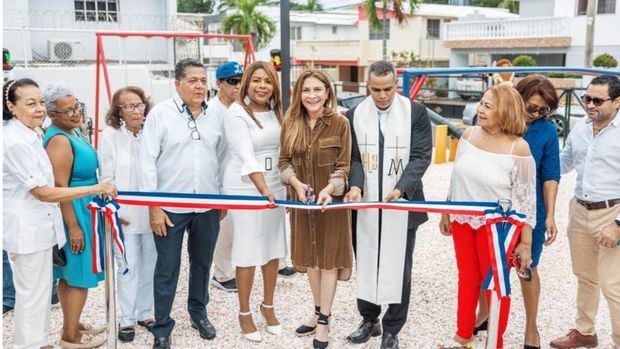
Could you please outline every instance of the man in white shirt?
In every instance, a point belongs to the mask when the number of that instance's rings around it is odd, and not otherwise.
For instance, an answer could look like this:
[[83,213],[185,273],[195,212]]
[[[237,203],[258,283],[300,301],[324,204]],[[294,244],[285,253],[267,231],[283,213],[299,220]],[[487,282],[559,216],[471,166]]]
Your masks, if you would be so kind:
[[[207,89],[207,77],[204,65],[194,59],[185,59],[177,63],[175,70],[175,82],[176,92],[173,97],[158,104],[149,113],[143,129],[140,157],[140,190],[147,192],[186,193],[193,194],[219,194],[221,185],[219,171],[225,149],[225,138],[221,116],[209,110],[205,101]],[[153,348],[170,348],[170,336],[175,322],[170,316],[178,282],[184,231],[188,231],[188,250],[190,263],[188,297],[188,309],[192,327],[197,328],[202,338],[212,340],[217,333],[207,317],[206,306],[209,300],[208,289],[209,273],[219,230],[220,211],[188,208],[149,207],[150,223],[155,235],[155,244],[158,255],[154,275],[155,323],[149,328],[155,338]]]
[[[233,234],[232,219],[228,216],[220,222],[220,229],[213,260],[213,278],[210,280],[212,285],[223,290],[233,292],[237,291],[235,275],[235,269],[231,262]],[[229,106],[238,98],[241,79],[243,75],[243,67],[237,62],[229,61],[219,66],[216,70],[217,85],[219,90],[216,96],[207,103],[208,109],[219,115],[222,119],[225,118]],[[228,162],[228,155],[225,160],[220,169],[221,176]]]
[[612,331],[612,339],[614,346],[620,348],[620,245],[620,164],[620,78],[610,75],[603,75],[593,79],[582,98],[589,118],[574,127],[569,136],[560,157],[562,175],[575,169],[577,173],[575,195],[570,204],[568,233],[573,271],[578,280],[577,303],[577,313],[575,327],[566,336],[555,339],[549,344],[554,348],[594,347],[598,345],[598,340],[595,330],[595,324],[601,290],[608,303],[611,315]]

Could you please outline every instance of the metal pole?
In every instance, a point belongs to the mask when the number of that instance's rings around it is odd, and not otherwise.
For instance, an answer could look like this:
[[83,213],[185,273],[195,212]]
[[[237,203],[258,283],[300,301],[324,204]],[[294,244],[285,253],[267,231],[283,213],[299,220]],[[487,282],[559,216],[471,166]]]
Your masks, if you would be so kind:
[[584,66],[588,68],[592,68],[592,60],[594,39],[595,23],[595,18],[597,10],[597,0],[588,0],[587,4],[586,27],[586,40],[585,57]]
[[290,8],[290,4],[289,0],[284,0],[280,2],[280,10],[281,56],[282,61],[281,70],[281,78],[282,102],[283,112],[285,112],[288,108],[290,100],[290,72],[291,68],[290,45],[290,20],[289,16]]
[[111,237],[111,231],[108,223],[104,219],[105,233],[105,280],[106,280],[105,287],[107,322],[107,349],[116,349],[116,311],[115,290],[114,267],[113,244]]

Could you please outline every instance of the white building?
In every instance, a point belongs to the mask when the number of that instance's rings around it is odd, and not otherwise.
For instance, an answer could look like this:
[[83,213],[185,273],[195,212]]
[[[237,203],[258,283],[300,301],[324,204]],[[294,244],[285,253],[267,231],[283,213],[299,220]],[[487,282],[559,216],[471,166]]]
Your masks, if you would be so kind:
[[[524,54],[533,56],[539,65],[570,66],[579,67],[584,65],[586,34],[586,12],[587,0],[520,0],[520,14],[518,18],[507,20],[481,20],[465,17],[453,22],[444,24],[442,38],[446,47],[451,49],[450,66],[489,65],[495,60],[502,58],[512,58],[517,55]],[[593,57],[606,52],[620,61],[620,37],[617,32],[620,27],[620,1],[612,0],[598,0],[598,13],[595,20],[594,51]]]
[[[94,33],[98,31],[161,31],[179,29],[176,20],[176,0],[24,0],[3,2],[3,47],[10,50],[14,61],[29,63],[44,62],[61,64],[66,63],[93,62],[96,58],[96,41]],[[167,60],[166,40],[154,40],[150,44],[150,52],[142,45],[118,43],[116,39],[105,39],[106,49],[106,58],[110,60],[131,59],[138,61],[163,61]]]

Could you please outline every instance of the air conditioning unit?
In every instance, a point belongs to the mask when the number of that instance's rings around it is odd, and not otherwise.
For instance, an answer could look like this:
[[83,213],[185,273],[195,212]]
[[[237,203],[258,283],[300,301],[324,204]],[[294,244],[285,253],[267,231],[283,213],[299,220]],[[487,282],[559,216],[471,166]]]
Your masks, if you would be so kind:
[[71,39],[49,39],[48,42],[48,54],[50,61],[56,62],[71,61],[78,61],[83,59],[84,54],[82,45],[79,40]]

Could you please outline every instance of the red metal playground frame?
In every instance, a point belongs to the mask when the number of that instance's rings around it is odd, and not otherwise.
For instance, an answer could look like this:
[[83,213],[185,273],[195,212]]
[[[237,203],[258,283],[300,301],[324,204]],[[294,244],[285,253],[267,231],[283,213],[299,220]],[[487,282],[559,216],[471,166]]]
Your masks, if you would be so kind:
[[154,37],[169,38],[193,38],[212,39],[241,40],[245,41],[244,69],[250,63],[256,60],[251,35],[208,34],[181,32],[116,32],[106,31],[95,33],[97,42],[96,48],[95,106],[94,129],[94,146],[96,149],[98,145],[99,123],[99,110],[100,102],[99,98],[100,82],[100,72],[102,69],[104,78],[107,95],[110,104],[112,100],[112,94],[102,38],[106,36],[123,38],[132,37],[141,37],[150,38]]

